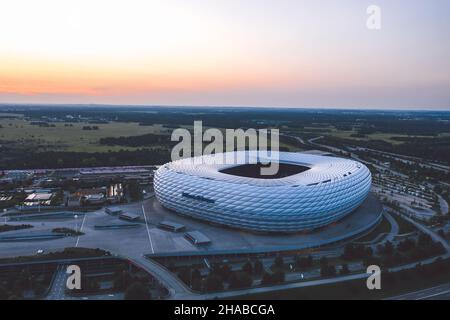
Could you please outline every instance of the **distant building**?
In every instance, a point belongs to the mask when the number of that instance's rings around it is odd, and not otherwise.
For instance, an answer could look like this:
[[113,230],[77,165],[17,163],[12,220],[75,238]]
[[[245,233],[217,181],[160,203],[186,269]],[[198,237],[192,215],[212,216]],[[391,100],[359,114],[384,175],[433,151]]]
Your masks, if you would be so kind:
[[9,171],[4,171],[4,175],[0,178],[13,182],[18,182],[27,180],[33,178],[34,174],[33,171],[25,170],[7,170]]
[[80,207],[82,203],[82,197],[80,196],[75,195],[71,195],[68,199],[67,204],[68,207]]
[[98,205],[103,204],[106,202],[106,198],[104,194],[100,193],[98,194],[93,194],[85,196],[84,197],[85,202],[90,205]]
[[54,194],[50,192],[50,193],[35,192],[30,194],[29,194],[24,201],[23,205],[28,206],[49,205],[51,204],[51,201],[54,195]]
[[144,179],[142,178],[151,179],[153,176],[153,169],[149,168],[133,167],[109,167],[105,168],[94,168],[90,169],[86,168],[84,169],[80,169],[79,174],[80,179],[85,180],[95,179],[99,178],[103,179],[108,178],[116,178],[139,179]]
[[80,189],[73,193],[74,196],[83,196],[83,197],[91,195],[101,194],[105,194],[106,188],[92,188],[88,189]]
[[5,208],[12,205],[13,203],[14,196],[10,194],[6,194],[0,193],[0,208]]

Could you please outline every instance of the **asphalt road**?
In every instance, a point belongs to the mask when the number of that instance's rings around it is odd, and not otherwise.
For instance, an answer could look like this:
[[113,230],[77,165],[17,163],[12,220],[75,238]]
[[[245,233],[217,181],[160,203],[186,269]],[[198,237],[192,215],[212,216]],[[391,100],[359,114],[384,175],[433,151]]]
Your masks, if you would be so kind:
[[440,206],[442,213],[443,214],[445,215],[449,213],[449,207],[447,202],[441,195],[437,194],[439,200]]
[[434,287],[413,292],[392,297],[387,300],[446,300],[450,299],[450,282],[445,284]]
[[432,230],[427,227],[426,227],[412,219],[404,215],[401,216],[421,231],[428,235],[435,241],[439,242],[443,245],[447,252],[448,253],[450,253],[450,246],[448,242],[447,241]]
[[48,294],[46,298],[46,300],[65,300],[66,296],[65,292],[67,276],[66,271],[66,266],[62,265],[59,265],[54,276],[51,287]]
[[397,234],[398,236],[399,230],[399,226],[397,222],[390,214],[385,211],[384,211],[383,215],[386,217],[391,226],[391,229],[389,233],[383,242],[387,242],[388,241],[393,242],[394,239]]

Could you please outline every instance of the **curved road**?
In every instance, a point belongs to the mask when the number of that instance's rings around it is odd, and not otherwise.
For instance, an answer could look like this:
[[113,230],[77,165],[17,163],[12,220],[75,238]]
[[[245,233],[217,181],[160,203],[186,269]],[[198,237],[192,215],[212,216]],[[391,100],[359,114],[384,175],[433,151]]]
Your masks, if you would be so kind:
[[441,243],[448,253],[450,253],[450,246],[448,242],[447,241],[432,230],[426,227],[405,215],[402,215],[403,218],[412,224],[417,228],[424,233],[429,235],[434,241],[439,242]]
[[386,300],[428,300],[443,299],[448,300],[450,297],[450,283],[445,284],[413,292],[392,297]]
[[[281,290],[326,284],[337,283],[351,280],[367,278],[368,274],[364,273],[356,274],[326,279],[322,279],[310,281],[280,284],[275,286],[250,288],[241,290],[229,291],[207,294],[198,294],[191,291],[177,276],[158,264],[149,260],[143,256],[138,259],[132,259],[163,282],[170,290],[171,294],[170,299],[209,299],[234,297],[244,295],[271,292]],[[413,224],[420,230],[425,233],[430,235],[434,241],[441,242],[446,250],[448,252],[440,257],[447,258],[450,256],[450,246],[446,241],[433,231],[409,218],[405,216],[405,219]],[[431,263],[435,261],[436,257],[417,262],[388,269],[393,272],[397,271],[414,268],[419,262],[423,264]],[[390,236],[393,238],[398,232],[398,225],[394,218],[390,215],[386,213],[386,217],[392,225]]]
[[441,195],[437,194],[436,194],[439,200],[439,202],[442,214],[445,215],[447,215],[449,212],[449,208],[448,203]]
[[199,295],[190,290],[190,288],[174,274],[159,264],[149,259],[142,255],[143,256],[137,257],[127,257],[127,259],[143,269],[150,273],[156,278],[169,290],[170,295],[169,299],[192,299]]
[[390,214],[385,211],[384,210],[383,214],[387,219],[391,226],[391,230],[388,234],[383,242],[387,242],[388,241],[392,242],[394,239],[397,234],[398,236],[399,230],[399,226],[397,222]]

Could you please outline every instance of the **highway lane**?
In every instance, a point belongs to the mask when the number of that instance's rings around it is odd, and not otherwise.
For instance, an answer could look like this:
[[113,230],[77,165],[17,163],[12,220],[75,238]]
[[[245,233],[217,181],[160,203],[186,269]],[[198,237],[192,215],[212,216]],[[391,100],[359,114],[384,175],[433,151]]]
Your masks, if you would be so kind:
[[443,299],[447,300],[450,299],[450,282],[445,284],[444,284],[430,288],[425,289],[400,295],[392,297],[386,300],[438,300]]
[[56,272],[52,281],[51,287],[48,294],[46,298],[46,300],[65,300],[66,296],[65,292],[67,276],[66,271],[66,266],[64,265],[58,265]]
[[402,215],[402,217],[412,224],[421,231],[428,235],[435,241],[439,242],[443,245],[447,252],[448,253],[450,253],[450,247],[449,243],[435,232],[427,227],[426,227],[405,215]]
[[137,266],[145,270],[151,274],[163,284],[164,284],[169,291],[170,295],[169,299],[195,299],[195,297],[200,296],[191,291],[189,287],[174,274],[159,264],[153,261],[148,259],[142,255],[138,255],[140,256],[126,257],[126,258]]
[[437,194],[437,198],[438,197],[441,210],[442,214],[445,215],[449,213],[449,207],[447,202],[441,195]]

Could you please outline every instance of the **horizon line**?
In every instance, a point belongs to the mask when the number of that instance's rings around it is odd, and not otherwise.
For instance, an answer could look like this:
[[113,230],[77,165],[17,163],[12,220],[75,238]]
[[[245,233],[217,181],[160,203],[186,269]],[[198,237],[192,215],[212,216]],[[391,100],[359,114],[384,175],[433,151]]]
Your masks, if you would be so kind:
[[336,110],[369,111],[419,111],[423,112],[436,111],[441,111],[450,112],[450,107],[373,107],[360,107],[356,106],[352,107],[322,106],[319,107],[315,106],[267,106],[255,105],[251,106],[239,105],[162,105],[140,104],[125,104],[103,103],[47,103],[41,102],[37,103],[11,102],[0,102],[0,107],[9,106],[26,106],[31,107],[46,106],[53,107],[57,106],[68,107],[87,107],[91,106],[121,108],[119,107],[154,108],[206,108],[217,109],[221,108],[232,109],[274,109],[283,110],[287,109],[294,110]]

